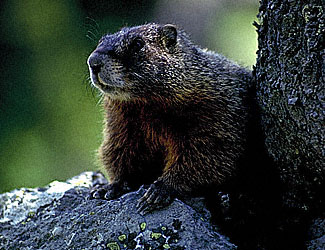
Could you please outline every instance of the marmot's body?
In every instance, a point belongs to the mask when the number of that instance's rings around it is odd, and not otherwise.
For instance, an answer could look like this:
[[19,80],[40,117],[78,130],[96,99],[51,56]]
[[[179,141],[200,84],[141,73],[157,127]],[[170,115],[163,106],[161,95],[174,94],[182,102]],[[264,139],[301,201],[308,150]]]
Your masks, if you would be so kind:
[[128,191],[133,190],[146,183],[153,183],[139,203],[139,209],[145,212],[169,203],[174,196],[198,193],[221,184],[236,171],[238,161],[245,151],[246,144],[247,122],[249,118],[248,93],[252,80],[249,72],[218,54],[204,50],[193,44],[184,32],[170,25],[150,24],[131,28],[125,28],[116,34],[104,36],[96,49],[88,59],[93,84],[104,93],[105,125],[104,140],[100,150],[100,157],[109,174],[111,184],[94,191],[93,196],[98,197],[105,195],[107,199],[115,198]]

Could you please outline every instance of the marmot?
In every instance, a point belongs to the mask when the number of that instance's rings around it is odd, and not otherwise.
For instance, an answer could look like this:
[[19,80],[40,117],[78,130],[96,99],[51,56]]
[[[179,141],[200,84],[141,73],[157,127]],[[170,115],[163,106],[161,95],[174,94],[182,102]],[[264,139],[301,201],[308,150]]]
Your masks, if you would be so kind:
[[114,199],[129,191],[137,189],[141,184],[151,184],[145,195],[139,200],[138,209],[142,214],[167,205],[176,197],[190,195],[199,195],[222,184],[235,173],[240,157],[245,153],[248,120],[250,115],[249,92],[253,82],[250,71],[239,66],[219,54],[201,48],[193,43],[185,32],[174,25],[147,24],[141,26],[125,28],[114,34],[107,34],[101,38],[97,47],[88,58],[88,62],[92,84],[104,94],[105,125],[104,139],[99,151],[102,162],[109,174],[110,184],[97,187],[90,194],[95,198]]

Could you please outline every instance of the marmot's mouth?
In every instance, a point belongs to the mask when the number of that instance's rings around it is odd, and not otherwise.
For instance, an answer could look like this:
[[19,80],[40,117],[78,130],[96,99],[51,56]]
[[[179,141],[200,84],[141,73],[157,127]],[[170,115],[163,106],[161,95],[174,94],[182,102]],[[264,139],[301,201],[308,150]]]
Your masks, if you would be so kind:
[[102,86],[109,86],[109,84],[108,84],[101,78],[99,74],[97,75],[98,83]]
[[109,93],[118,91],[121,88],[117,86],[115,86],[110,85],[102,79],[99,75],[100,74],[96,74],[93,72],[91,72],[91,81],[93,85],[94,86],[104,93]]

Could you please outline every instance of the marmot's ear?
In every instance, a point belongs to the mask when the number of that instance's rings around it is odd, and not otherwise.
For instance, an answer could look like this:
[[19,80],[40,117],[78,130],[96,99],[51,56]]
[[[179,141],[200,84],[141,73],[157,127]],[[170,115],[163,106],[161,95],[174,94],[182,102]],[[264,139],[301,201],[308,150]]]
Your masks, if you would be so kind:
[[177,30],[175,26],[171,24],[165,24],[161,29],[160,34],[163,42],[165,46],[169,49],[171,49],[177,42]]

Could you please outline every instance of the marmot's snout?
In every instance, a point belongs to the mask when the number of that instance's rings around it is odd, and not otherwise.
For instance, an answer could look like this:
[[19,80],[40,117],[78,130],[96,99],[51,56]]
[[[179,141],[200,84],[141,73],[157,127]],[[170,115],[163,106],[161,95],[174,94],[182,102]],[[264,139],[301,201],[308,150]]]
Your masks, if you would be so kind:
[[100,54],[95,50],[89,57],[87,61],[87,62],[90,72],[96,75],[100,72],[101,68],[104,64],[104,63]]
[[112,56],[114,53],[114,49],[112,45],[108,43],[101,42],[96,49],[92,52],[87,61],[87,63],[89,67],[89,69],[94,71],[95,72],[99,72],[101,67],[104,65],[104,57],[108,56]]
[[103,92],[106,93],[110,92],[117,87],[121,87],[123,82],[120,78],[118,65],[117,61],[114,57],[114,51],[113,47],[109,44],[105,44],[102,42],[91,54],[88,59],[87,62],[89,68],[91,79],[92,84]]
[[103,68],[106,62],[109,58],[110,57],[112,57],[114,53],[114,49],[112,45],[103,41],[99,45],[91,54],[88,59],[87,62],[91,76],[92,83],[97,87],[101,87],[103,85],[107,85],[107,81],[101,79],[103,78],[100,74],[103,70]]
[[104,82],[100,81],[100,79],[99,75],[102,70],[104,63],[102,55],[95,50],[89,57],[87,61],[87,63],[89,68],[91,81],[93,85],[97,88],[101,89],[101,84],[104,84]]

